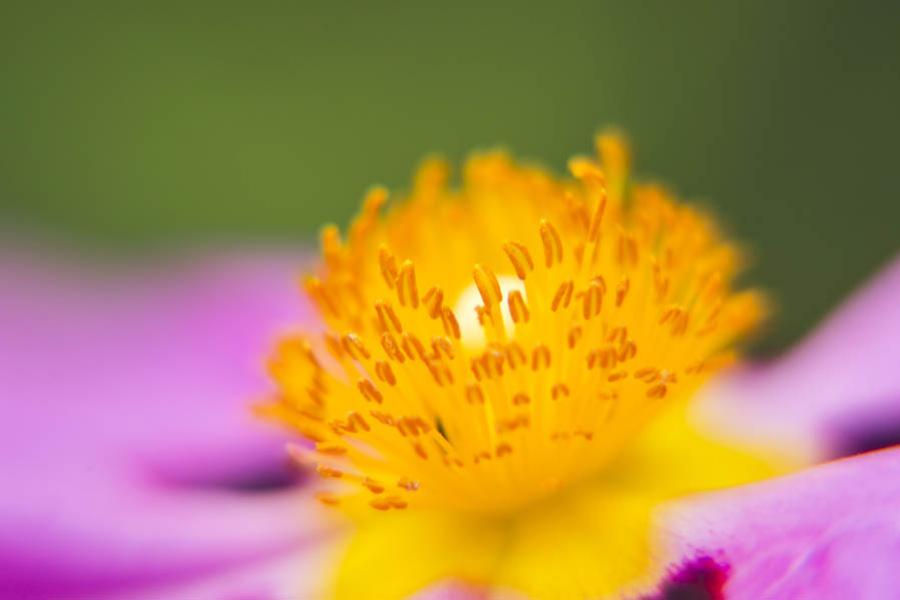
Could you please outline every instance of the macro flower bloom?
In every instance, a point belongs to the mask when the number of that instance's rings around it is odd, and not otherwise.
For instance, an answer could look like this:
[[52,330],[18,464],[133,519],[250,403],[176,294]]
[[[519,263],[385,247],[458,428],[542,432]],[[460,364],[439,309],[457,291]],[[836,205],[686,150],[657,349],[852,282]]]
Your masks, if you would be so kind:
[[[626,150],[612,138],[602,138],[601,161],[576,159],[570,181],[491,153],[471,160],[457,191],[446,184],[446,168],[433,161],[421,170],[410,196],[384,209],[384,192],[374,191],[344,243],[328,228],[323,235],[324,263],[307,285],[321,322],[291,286],[302,256],[224,257],[162,272],[115,275],[6,255],[0,261],[5,290],[0,297],[0,429],[5,451],[0,470],[6,492],[0,501],[0,598],[280,598],[433,596],[791,599],[893,598],[900,587],[900,448],[867,452],[897,442],[900,339],[900,262],[894,263],[799,346],[775,362],[734,369],[694,393],[716,370],[735,361],[735,346],[764,315],[759,294],[733,290],[741,256],[708,219],[659,188],[628,182]],[[248,417],[247,401],[265,388],[262,356],[277,334],[282,338],[268,366],[277,383],[259,411],[286,427],[287,436]]]
[[[596,158],[574,158],[569,165],[574,180],[558,179],[539,168],[517,164],[500,152],[474,157],[466,166],[460,187],[449,186],[446,165],[429,161],[419,172],[410,196],[395,203],[381,216],[388,195],[381,189],[372,190],[344,242],[334,226],[322,233],[323,266],[304,285],[325,323],[325,333],[285,337],[269,364],[278,389],[260,413],[289,426],[314,444],[289,446],[293,459],[318,473],[317,500],[343,514],[354,530],[328,590],[339,597],[404,597],[431,583],[449,578],[537,598],[613,597],[650,591],[677,557],[653,536],[652,513],[662,504],[698,493],[764,479],[797,467],[797,457],[750,451],[699,431],[689,420],[688,401],[707,378],[736,359],[736,346],[765,316],[765,300],[755,291],[735,291],[732,283],[742,264],[739,250],[722,237],[711,218],[677,201],[665,189],[628,180],[629,152],[620,137],[598,136]],[[726,567],[702,554],[683,567],[710,589],[724,585]]]
[[314,448],[292,447],[292,454],[332,484],[317,492],[318,499],[359,523],[337,576],[335,594],[344,598],[402,596],[446,576],[491,584],[541,598],[603,596],[634,587],[654,574],[649,543],[649,512],[660,500],[758,479],[773,472],[765,462],[698,435],[684,417],[684,403],[711,374],[734,359],[734,345],[762,319],[765,304],[757,292],[734,292],[731,284],[741,265],[739,250],[723,239],[708,216],[678,203],[660,186],[635,185],[627,179],[628,151],[619,137],[599,136],[597,160],[577,157],[569,164],[575,180],[559,180],[538,168],[518,165],[499,152],[471,158],[458,191],[447,186],[447,168],[435,161],[420,170],[412,194],[379,216],[388,196],[381,188],[370,192],[345,244],[333,226],[323,230],[323,271],[305,283],[328,329],[322,336],[289,336],[280,344],[270,364],[279,392],[261,412],[287,424],[315,443]]

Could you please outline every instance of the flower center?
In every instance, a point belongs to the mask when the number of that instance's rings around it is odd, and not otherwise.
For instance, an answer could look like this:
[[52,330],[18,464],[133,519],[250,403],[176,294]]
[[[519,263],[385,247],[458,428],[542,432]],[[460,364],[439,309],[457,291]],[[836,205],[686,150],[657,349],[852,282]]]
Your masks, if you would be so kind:
[[575,180],[558,180],[540,169],[515,164],[499,153],[472,158],[458,191],[447,187],[445,167],[433,161],[421,169],[410,197],[380,216],[387,196],[380,189],[370,193],[345,242],[331,226],[322,233],[323,265],[320,275],[307,279],[306,289],[326,321],[325,335],[283,339],[269,365],[280,392],[262,411],[316,442],[313,450],[291,447],[298,460],[314,463],[324,485],[319,497],[324,504],[395,510],[420,507],[489,512],[509,511],[567,486],[597,475],[663,406],[689,394],[729,359],[734,341],[753,327],[764,311],[757,293],[732,293],[730,284],[740,264],[736,248],[721,239],[711,220],[654,186],[626,186],[627,152],[615,137],[597,140],[602,162],[575,158],[570,164]]
[[[482,304],[482,299],[477,285],[473,282],[463,290],[455,304],[453,310],[458,319],[462,344],[471,349],[482,347],[487,343],[483,326],[479,317]],[[511,293],[516,292],[527,302],[527,295],[522,281],[514,276],[506,275],[497,276],[497,281],[503,296],[508,298]],[[508,303],[504,303],[499,306],[504,328],[510,337],[514,337],[516,325]]]

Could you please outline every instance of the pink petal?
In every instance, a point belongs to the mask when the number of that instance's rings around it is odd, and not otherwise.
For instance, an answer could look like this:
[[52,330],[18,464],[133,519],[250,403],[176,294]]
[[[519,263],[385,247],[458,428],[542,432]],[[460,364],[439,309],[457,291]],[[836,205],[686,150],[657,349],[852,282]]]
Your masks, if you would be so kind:
[[[486,587],[457,581],[449,580],[432,585],[413,596],[410,600],[486,600],[492,597],[492,591]],[[516,600],[512,598],[509,600]]]
[[304,520],[292,485],[296,475],[284,460],[281,435],[249,417],[249,403],[267,388],[261,362],[274,336],[287,324],[312,318],[294,284],[304,259],[298,255],[257,255],[223,257],[124,272],[90,270],[23,255],[0,258],[0,332],[0,437],[5,445],[0,470],[4,494],[0,494],[0,589],[44,595],[101,595],[163,581],[185,579],[293,551],[307,542],[318,527]]
[[794,475],[677,502],[663,508],[657,516],[666,551],[676,565],[707,556],[728,570],[724,596],[730,600],[785,600],[797,598],[875,600],[900,597],[900,449],[890,449],[833,462]]
[[329,597],[327,575],[340,558],[341,541],[338,535],[335,540],[322,539],[294,551],[278,553],[271,558],[251,561],[185,581],[162,580],[156,584],[115,596],[116,600],[157,600],[161,598],[176,600],[272,600],[317,599]]
[[760,447],[772,447],[811,460],[872,449],[900,442],[900,265],[900,256],[852,297],[803,342],[781,359],[737,373],[709,387],[700,406],[699,417],[723,435]]

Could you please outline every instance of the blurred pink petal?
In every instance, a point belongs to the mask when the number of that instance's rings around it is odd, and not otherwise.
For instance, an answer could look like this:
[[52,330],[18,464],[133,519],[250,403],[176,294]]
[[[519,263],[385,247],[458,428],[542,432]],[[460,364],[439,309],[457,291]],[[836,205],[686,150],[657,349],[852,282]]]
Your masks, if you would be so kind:
[[328,573],[339,558],[340,544],[334,544],[329,540],[324,539],[296,551],[280,553],[272,558],[248,562],[226,570],[222,570],[184,582],[165,582],[151,588],[139,589],[115,596],[116,600],[206,600],[319,600],[328,598],[327,581],[323,574]]
[[309,313],[293,284],[302,258],[296,255],[250,255],[118,273],[91,271],[18,256],[0,259],[0,332],[0,434],[5,450],[0,464],[0,480],[6,493],[0,495],[0,592],[41,597],[115,595],[132,587],[184,580],[298,550],[322,527],[306,521],[294,485],[297,476],[285,462],[280,436],[268,426],[253,421],[246,406],[266,385],[259,354],[286,323],[302,321]]
[[900,442],[900,306],[900,260],[899,256],[842,306],[804,341],[782,358],[769,364],[748,368],[710,386],[704,395],[699,416],[723,435],[735,440],[742,439],[754,446],[776,448],[807,460],[851,454]]
[[479,586],[456,581],[444,581],[428,587],[413,596],[410,600],[486,600],[493,597],[490,590],[483,586]]
[[862,455],[830,463],[790,476],[677,502],[662,509],[659,516],[660,530],[665,536],[668,552],[686,562],[707,559],[719,564],[725,573],[724,597],[730,600],[791,600],[799,598],[814,598],[818,600],[885,600],[900,596],[900,453],[900,448]]

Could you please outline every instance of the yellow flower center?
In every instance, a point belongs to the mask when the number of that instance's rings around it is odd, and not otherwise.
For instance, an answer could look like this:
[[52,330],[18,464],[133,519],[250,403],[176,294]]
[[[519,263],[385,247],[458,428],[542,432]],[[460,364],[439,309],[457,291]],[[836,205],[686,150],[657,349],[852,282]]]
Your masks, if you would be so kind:
[[327,325],[324,334],[283,339],[269,364],[279,393],[262,411],[291,426],[316,443],[314,449],[293,447],[292,454],[314,464],[324,483],[318,497],[325,504],[393,511],[427,508],[480,513],[507,512],[598,475],[662,408],[692,393],[709,375],[733,358],[733,343],[757,323],[764,310],[758,293],[733,293],[731,283],[741,263],[737,249],[722,238],[711,220],[693,208],[676,203],[662,187],[627,182],[628,152],[617,136],[597,138],[598,159],[576,158],[569,163],[574,179],[558,179],[540,168],[517,164],[498,152],[470,159],[457,189],[449,186],[446,166],[433,160],[421,168],[409,197],[385,208],[387,193],[378,188],[369,194],[345,241],[333,226],[322,232],[322,269],[304,285]]

